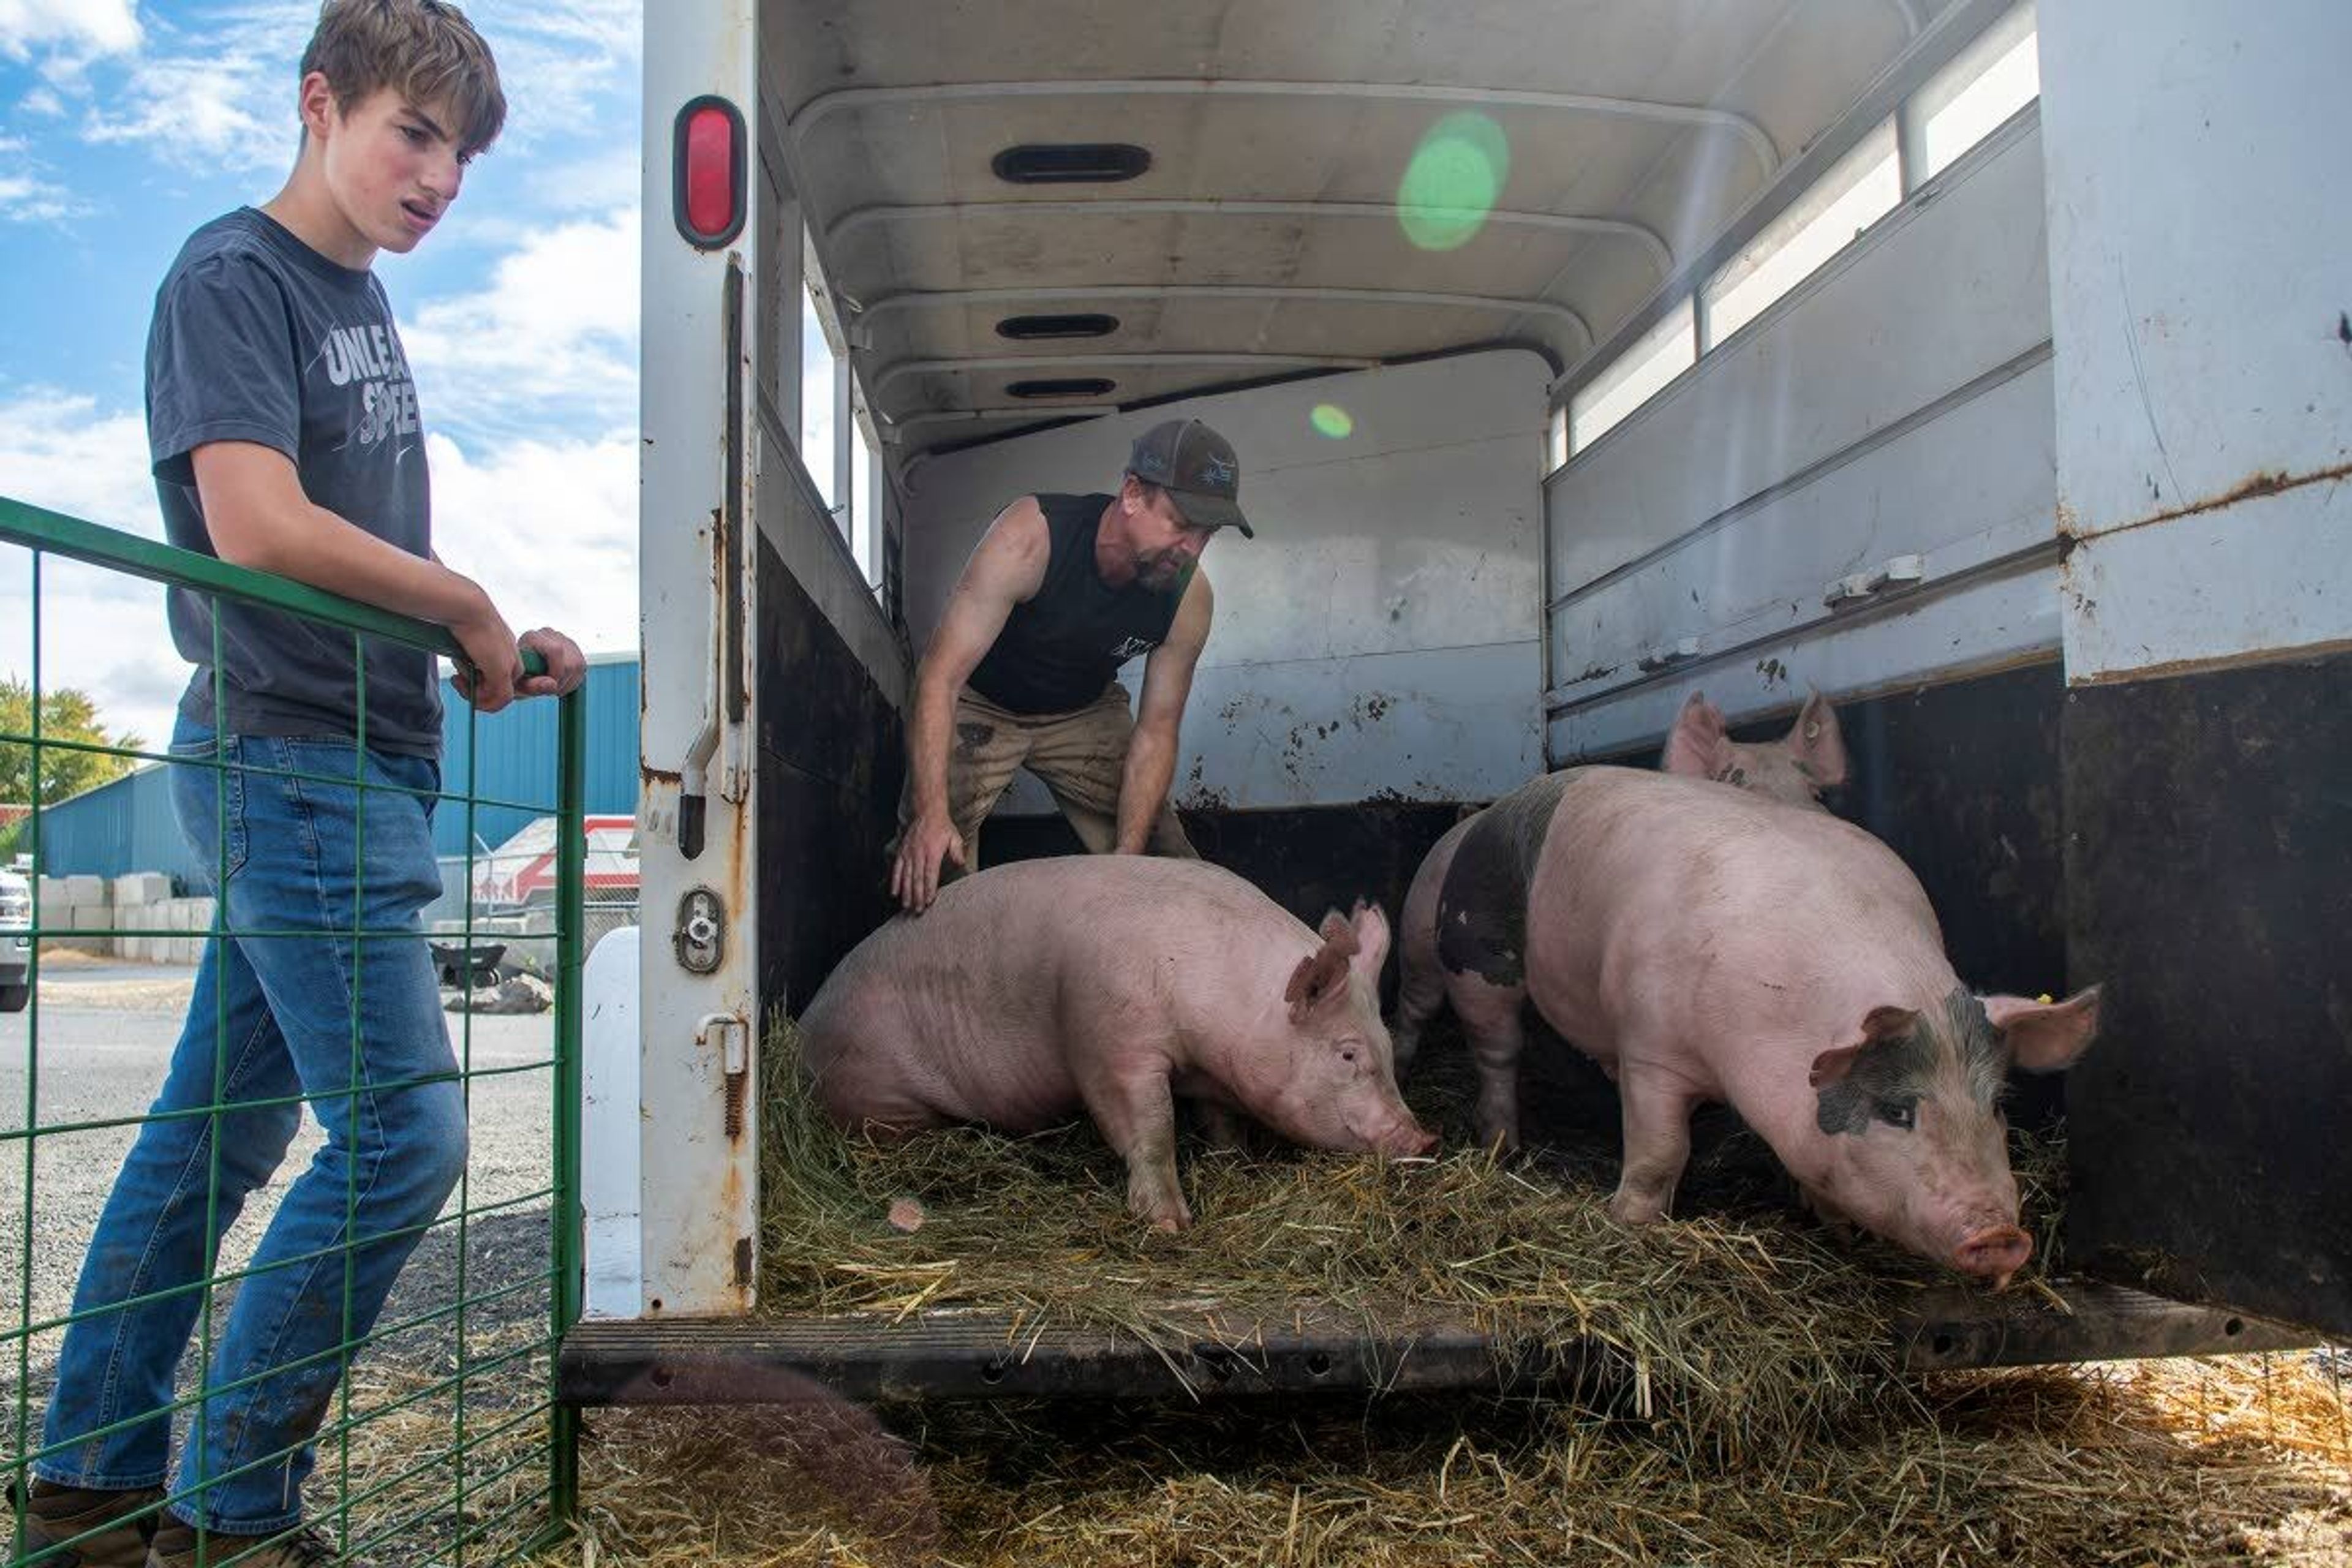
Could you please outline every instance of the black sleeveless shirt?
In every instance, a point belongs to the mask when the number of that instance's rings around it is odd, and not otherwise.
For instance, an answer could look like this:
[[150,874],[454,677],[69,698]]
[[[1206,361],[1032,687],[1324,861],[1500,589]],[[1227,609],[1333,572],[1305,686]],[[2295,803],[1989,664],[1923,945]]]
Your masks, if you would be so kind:
[[1094,554],[1101,518],[1113,495],[1036,495],[1050,532],[1050,554],[1041,587],[1030,600],[1015,605],[996,641],[971,673],[967,684],[989,700],[1014,713],[1035,715],[1073,711],[1091,704],[1108,688],[1121,665],[1163,642],[1180,605],[1184,586],[1160,593],[1135,584],[1115,590],[1100,581]]

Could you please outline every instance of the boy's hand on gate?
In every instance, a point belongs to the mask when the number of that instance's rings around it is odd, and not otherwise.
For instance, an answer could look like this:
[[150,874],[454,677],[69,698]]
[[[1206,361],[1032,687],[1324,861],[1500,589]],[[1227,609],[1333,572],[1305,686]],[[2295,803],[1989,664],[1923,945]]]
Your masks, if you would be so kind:
[[521,635],[520,648],[538,653],[545,662],[544,674],[521,676],[515,688],[519,696],[563,696],[577,688],[584,678],[585,657],[572,639],[553,628],[540,627]]
[[449,628],[464,651],[466,659],[452,682],[479,712],[497,712],[513,700],[520,668],[520,646],[509,627],[485,594],[474,614],[450,623]]

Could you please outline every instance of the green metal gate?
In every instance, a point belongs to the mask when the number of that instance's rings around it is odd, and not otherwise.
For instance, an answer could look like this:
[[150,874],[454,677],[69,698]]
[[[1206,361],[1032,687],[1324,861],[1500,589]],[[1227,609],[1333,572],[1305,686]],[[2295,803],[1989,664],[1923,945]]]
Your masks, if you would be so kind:
[[[552,942],[552,1011],[528,1023],[478,1023],[470,1006],[449,1021],[473,1151],[452,1201],[425,1226],[379,1321],[364,1335],[350,1332],[352,1259],[383,1237],[353,1237],[348,1219],[328,1263],[342,1268],[343,1341],[331,1351],[341,1374],[302,1502],[344,1555],[373,1563],[505,1563],[550,1545],[568,1530],[576,1500],[576,1415],[553,1398],[555,1348],[579,1311],[578,1132],[586,708],[577,690],[561,700],[553,801],[487,800],[472,777],[443,782],[433,809],[466,813],[468,844],[477,808],[514,807],[559,817],[556,903],[508,939]],[[58,1291],[77,1269],[116,1161],[103,1157],[154,1118],[144,1104],[88,1104],[94,1069],[43,1048],[44,1013],[75,1035],[134,1032],[123,1019],[91,1010],[95,994],[49,945],[182,941],[216,952],[224,941],[328,934],[230,930],[225,905],[197,931],[110,917],[82,929],[35,896],[31,965],[22,1012],[0,1017],[0,1081],[20,1069],[22,1092],[0,1109],[0,1237],[13,1221],[15,1279],[0,1307],[0,1378],[9,1378],[5,1470],[20,1536],[26,1467],[51,1453],[152,1418],[151,1413],[44,1449],[38,1412],[58,1347],[68,1326],[173,1295],[202,1292],[193,1357],[183,1359],[173,1405],[180,1452],[212,1396],[238,1384],[212,1385],[216,1292],[253,1276],[239,1261],[262,1227],[251,1214],[224,1237],[219,1223],[221,1140],[210,1137],[206,1267],[200,1280],[78,1314]],[[442,628],[0,497],[0,573],[30,572],[31,721],[22,730],[0,722],[0,752],[17,747],[31,760],[30,840],[40,843],[42,755],[65,749],[106,752],[142,765],[209,769],[220,795],[243,764],[149,749],[128,750],[43,735],[43,571],[58,560],[267,607],[362,638],[389,639],[457,658],[460,650]],[[225,1112],[287,1105],[288,1100],[224,1102],[218,1088],[200,1114],[216,1135]],[[349,941],[422,942],[415,930],[362,931],[355,920]],[[474,899],[450,940],[474,953]],[[225,1083],[226,1016],[215,1025],[215,1086]],[[207,1561],[234,1563],[237,1541],[212,1535]],[[389,786],[349,778],[318,781],[358,787],[363,836],[367,795]],[[72,1562],[72,1543],[11,1562]],[[254,1205],[296,1170],[299,1142]],[[179,1014],[166,1011],[145,1026],[168,1039]],[[354,1075],[340,1099],[385,1088]],[[168,1047],[136,1092],[152,1094]],[[361,998],[350,1005],[356,1065]],[[17,645],[0,646],[0,676]],[[367,722],[363,665],[358,706]]]

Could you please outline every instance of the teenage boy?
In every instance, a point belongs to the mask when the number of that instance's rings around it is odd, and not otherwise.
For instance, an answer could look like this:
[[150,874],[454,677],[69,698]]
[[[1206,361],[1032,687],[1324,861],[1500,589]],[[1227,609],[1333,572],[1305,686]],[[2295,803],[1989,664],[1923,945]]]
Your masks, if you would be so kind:
[[[400,1269],[458,1181],[467,1152],[465,1108],[418,914],[441,890],[430,829],[442,727],[435,658],[233,602],[173,590],[168,614],[178,650],[195,666],[173,737],[174,807],[200,866],[220,871],[220,935],[209,942],[166,1082],[114,1185],[81,1270],[68,1334],[28,1494],[20,1556],[72,1541],[53,1562],[176,1568],[204,1559],[278,1568],[332,1561],[326,1541],[301,1526],[301,1488],[351,1345],[367,1336]],[[456,200],[467,163],[496,138],[506,110],[491,53],[457,7],[435,0],[328,0],[300,65],[299,162],[276,198],[207,223],[184,246],[158,293],[146,361],[150,450],[170,542],[448,627],[468,658],[461,686],[479,710],[577,686],[584,662],[570,639],[545,628],[516,637],[480,586],[439,563],[431,544],[424,430],[392,311],[371,262],[414,249]],[[205,1400],[191,1407],[172,1501],[163,1510],[175,1373],[207,1293],[206,1266],[246,1196],[275,1172],[305,1103],[325,1130],[326,1144],[289,1188],[216,1326]],[[520,648],[544,656],[545,675],[520,676]]]

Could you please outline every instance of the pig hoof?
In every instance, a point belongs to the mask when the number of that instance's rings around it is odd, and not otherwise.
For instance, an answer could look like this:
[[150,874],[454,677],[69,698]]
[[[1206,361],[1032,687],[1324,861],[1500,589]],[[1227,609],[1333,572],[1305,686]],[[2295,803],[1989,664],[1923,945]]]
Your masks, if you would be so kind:
[[1630,1226],[1645,1226],[1664,1219],[1666,1212],[1664,1205],[1646,1195],[1631,1194],[1622,1191],[1612,1195],[1609,1205],[1610,1215],[1619,1223]]

